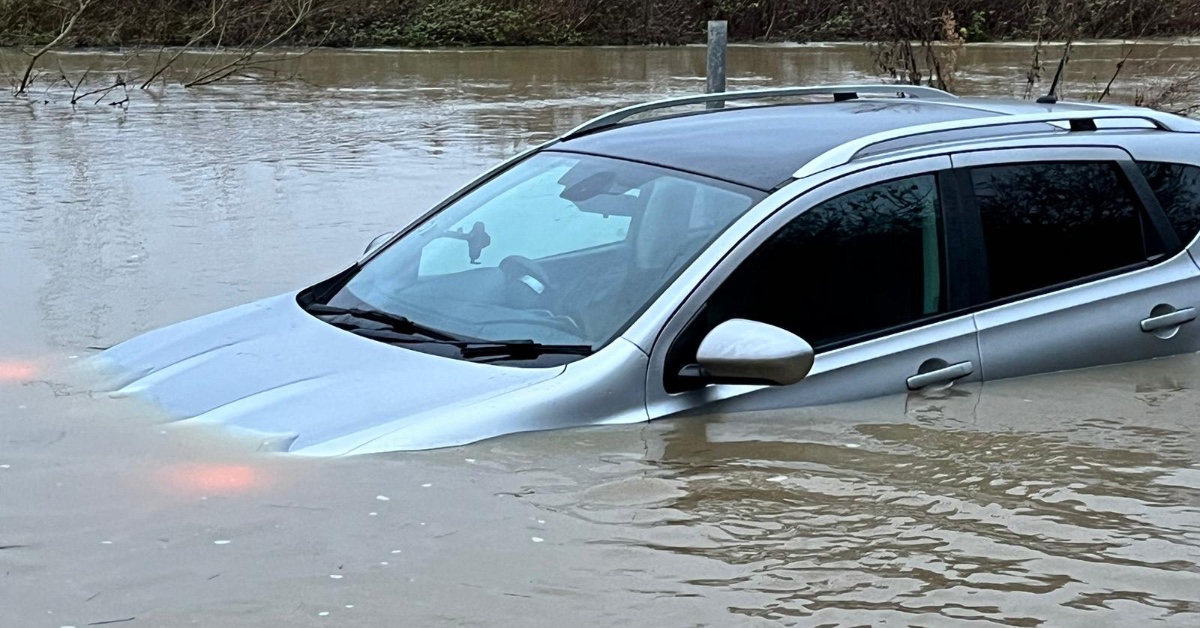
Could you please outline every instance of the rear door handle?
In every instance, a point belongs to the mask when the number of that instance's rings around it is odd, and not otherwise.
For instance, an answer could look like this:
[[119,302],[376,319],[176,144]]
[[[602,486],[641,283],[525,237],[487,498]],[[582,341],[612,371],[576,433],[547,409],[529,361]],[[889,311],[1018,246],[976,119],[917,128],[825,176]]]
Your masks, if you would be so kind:
[[934,384],[945,383],[970,375],[974,370],[972,361],[965,361],[927,372],[911,376],[906,381],[909,390],[918,390]]
[[1197,318],[1197,312],[1195,308],[1185,308],[1166,314],[1158,316],[1152,316],[1141,321],[1140,325],[1142,332],[1151,332],[1165,328],[1176,327],[1194,320]]

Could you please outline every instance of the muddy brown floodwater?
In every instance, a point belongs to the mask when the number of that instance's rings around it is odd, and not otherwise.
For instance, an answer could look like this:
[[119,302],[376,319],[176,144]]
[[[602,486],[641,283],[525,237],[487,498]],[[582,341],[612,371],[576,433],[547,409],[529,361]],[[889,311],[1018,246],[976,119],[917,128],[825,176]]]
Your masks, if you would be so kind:
[[[448,450],[335,460],[301,460],[246,454],[224,440],[155,422],[153,409],[88,394],[69,367],[95,350],[158,326],[301,286],[340,270],[375,235],[401,225],[491,163],[611,107],[702,88],[702,49],[610,49],[317,52],[304,59],[300,82],[225,85],[135,98],[127,112],[104,106],[71,107],[54,87],[32,102],[0,97],[0,628],[111,626],[760,626],[1017,626],[1200,625],[1200,355],[821,408],[519,435]],[[871,62],[858,45],[732,49],[731,87],[871,81]],[[982,94],[1020,94],[1029,46],[972,46],[961,63],[963,90]],[[1102,83],[1121,50],[1115,45],[1087,45],[1076,51],[1067,90],[1079,95]],[[73,53],[49,60],[69,72],[114,70],[122,61],[113,54]],[[1200,46],[1148,50],[1164,67],[1196,57]],[[1130,76],[1117,91],[1130,94],[1146,76]]]

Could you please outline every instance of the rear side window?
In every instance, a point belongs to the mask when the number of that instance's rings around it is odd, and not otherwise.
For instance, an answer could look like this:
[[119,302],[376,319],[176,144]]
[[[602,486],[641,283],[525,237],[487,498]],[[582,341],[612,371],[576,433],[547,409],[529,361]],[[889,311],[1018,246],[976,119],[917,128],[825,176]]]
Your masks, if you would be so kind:
[[1141,215],[1133,193],[1116,164],[1105,162],[1065,162],[1061,163],[1040,163],[978,168],[971,170],[971,178],[981,217],[988,271],[990,299],[994,300],[1034,291],[1145,262],[1146,258]]
[[1200,167],[1190,165],[1154,162],[1143,162],[1139,165],[1180,239],[1185,245],[1193,241],[1200,232]]

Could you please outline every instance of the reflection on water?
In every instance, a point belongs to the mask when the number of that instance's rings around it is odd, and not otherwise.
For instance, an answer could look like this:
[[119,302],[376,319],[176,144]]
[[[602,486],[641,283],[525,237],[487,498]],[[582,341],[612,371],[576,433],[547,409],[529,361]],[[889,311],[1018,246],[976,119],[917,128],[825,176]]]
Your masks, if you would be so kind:
[[[1124,625],[1150,620],[1169,626],[1200,625],[1200,359],[1195,356],[792,412],[709,417],[625,427],[524,434],[452,450],[314,462],[247,455],[221,438],[156,425],[151,408],[93,398],[61,373],[78,358],[148,328],[296,287],[340,269],[377,233],[392,230],[496,160],[620,104],[699,89],[703,58],[699,49],[316,52],[304,60],[303,82],[228,86],[134,98],[129,111],[66,105],[52,88],[35,104],[0,98],[0,421],[0,626],[77,626],[130,619],[129,626],[428,625],[923,625]],[[872,65],[859,46],[732,49],[731,86],[866,81]],[[974,93],[1018,94],[1030,49],[1022,46],[969,47],[963,88]],[[1082,46],[1072,61],[1076,94],[1111,67],[1117,47]],[[59,55],[66,72],[117,67],[118,56],[90,54]],[[1177,47],[1162,54],[1164,64],[1195,49]]]
[[1197,356],[961,389],[928,396],[886,399],[797,412],[749,414],[657,424],[657,451],[643,461],[649,468],[582,490],[573,482],[556,488],[554,498],[530,498],[590,522],[617,526],[615,533],[592,543],[650,549],[674,555],[712,559],[736,568],[730,576],[687,578],[673,592],[726,598],[732,613],[771,619],[804,618],[800,625],[939,624],[938,620],[981,619],[1012,626],[1085,624],[1096,610],[1119,611],[1122,624],[1138,619],[1164,620],[1169,625],[1195,625],[1200,608],[1200,442],[1194,422]]

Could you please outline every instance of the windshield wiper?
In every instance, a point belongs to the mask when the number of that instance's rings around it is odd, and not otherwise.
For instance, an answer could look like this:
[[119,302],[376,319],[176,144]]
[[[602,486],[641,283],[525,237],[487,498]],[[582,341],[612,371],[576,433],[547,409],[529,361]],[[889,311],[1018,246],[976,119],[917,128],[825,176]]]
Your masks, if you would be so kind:
[[[462,358],[468,360],[482,358],[532,359],[544,355],[578,355],[585,356],[594,353],[593,346],[584,344],[542,344],[529,339],[490,341],[459,337],[437,329],[418,324],[405,317],[381,311],[356,308],[346,308],[314,303],[305,307],[306,311],[318,317],[347,316],[384,325],[384,329],[376,329],[347,325],[353,333],[384,342],[395,344],[408,344],[429,343],[453,346],[460,350]],[[428,340],[405,337],[411,335],[425,336]]]
[[533,359],[541,355],[553,354],[572,355],[589,355],[594,352],[590,345],[564,345],[542,344],[529,340],[500,341],[432,339],[414,338],[392,330],[354,329],[352,333],[383,342],[400,345],[415,344],[432,344],[452,346],[459,350],[462,358],[469,360],[479,358]]
[[588,355],[594,352],[590,345],[561,345],[539,344],[529,340],[505,341],[495,341],[455,340],[440,338],[416,338],[406,333],[388,329],[355,328],[350,331],[355,334],[394,345],[427,344],[447,345],[459,349],[462,359],[494,358],[519,360],[532,359],[545,354]]
[[512,340],[506,341],[471,343],[461,343],[461,354],[464,359],[491,357],[519,359],[531,359],[543,355],[589,355],[595,352],[591,345],[577,344],[546,344],[538,343],[532,340]]
[[306,311],[319,317],[334,316],[347,316],[384,325],[388,330],[403,334],[418,334],[434,339],[448,341],[460,341],[461,339],[443,331],[415,323],[406,317],[377,310],[370,310],[358,308],[345,308],[316,303],[312,303],[305,307]]

